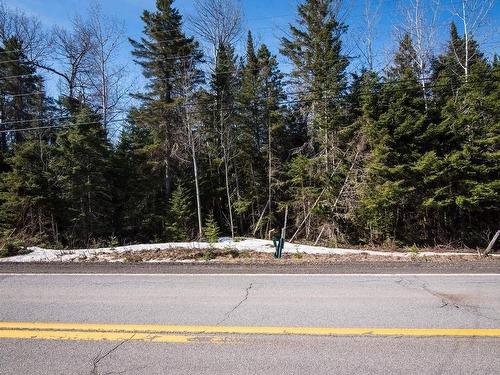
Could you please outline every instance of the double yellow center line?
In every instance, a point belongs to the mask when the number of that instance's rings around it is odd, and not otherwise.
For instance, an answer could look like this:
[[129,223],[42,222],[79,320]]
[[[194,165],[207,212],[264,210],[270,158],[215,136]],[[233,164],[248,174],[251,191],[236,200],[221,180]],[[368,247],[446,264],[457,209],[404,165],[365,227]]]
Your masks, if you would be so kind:
[[[331,328],[309,327],[265,327],[243,326],[205,326],[159,325],[117,324],[46,323],[28,322],[0,322],[0,339],[24,339],[94,341],[121,341],[125,340],[149,342],[176,343],[202,342],[213,343],[219,343],[239,341],[240,335],[303,335],[326,336],[412,336],[429,337],[433,336],[456,337],[500,337],[500,329],[461,329],[439,328]],[[216,336],[221,334],[227,336]]]

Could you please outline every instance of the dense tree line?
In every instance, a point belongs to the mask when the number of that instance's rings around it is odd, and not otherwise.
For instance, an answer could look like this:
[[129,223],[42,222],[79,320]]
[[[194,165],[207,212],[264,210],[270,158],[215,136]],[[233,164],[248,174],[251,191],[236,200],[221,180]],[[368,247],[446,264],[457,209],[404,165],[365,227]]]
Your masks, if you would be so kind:
[[[206,55],[195,36],[186,35],[184,20],[172,0],[157,0],[155,9],[142,13],[143,35],[139,40],[130,39],[133,61],[141,67],[147,86],[136,92],[119,85],[126,72],[112,61],[117,49],[117,23],[106,23],[97,7],[89,15],[89,21],[75,19],[73,31],[55,29],[50,38],[40,38],[37,21],[2,6],[0,24],[0,227],[4,243],[14,240],[64,247],[100,244],[188,240],[203,237],[205,226],[230,236],[256,236],[264,238],[283,225],[288,211],[288,238],[335,245],[339,243],[364,244],[483,245],[497,229],[500,212],[500,62],[496,56],[488,60],[471,34],[461,35],[451,22],[446,48],[423,63],[421,43],[409,31],[403,32],[391,66],[377,72],[372,59],[358,72],[348,69],[353,60],[342,45],[348,26],[340,20],[338,2],[331,0],[305,0],[298,7],[298,18],[282,41],[280,53],[294,66],[289,74],[281,72],[278,59],[265,44],[257,45],[248,31],[246,52],[241,57],[234,52],[242,15],[230,0],[199,1],[198,19],[192,20],[199,38],[213,47]],[[53,99],[45,93],[44,71],[61,78],[61,95]],[[56,56],[44,56],[39,45],[48,39]],[[123,110],[124,92],[134,97],[133,105]],[[221,17],[203,18],[210,6]],[[120,123],[119,136],[111,132]]]

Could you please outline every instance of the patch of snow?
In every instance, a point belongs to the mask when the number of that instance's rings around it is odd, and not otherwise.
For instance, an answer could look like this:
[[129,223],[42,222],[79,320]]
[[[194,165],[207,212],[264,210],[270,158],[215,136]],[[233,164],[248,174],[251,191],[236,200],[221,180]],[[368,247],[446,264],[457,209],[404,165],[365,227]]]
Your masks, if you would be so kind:
[[[271,241],[258,239],[246,239],[239,241],[235,241],[230,238],[222,238],[218,243],[212,244],[205,242],[160,243],[158,244],[143,244],[114,247],[90,249],[62,250],[54,250],[35,247],[30,247],[31,253],[0,259],[0,262],[69,262],[96,256],[105,256],[107,254],[118,254],[131,251],[132,252],[150,250],[165,250],[173,248],[196,249],[206,249],[210,248],[223,249],[235,249],[239,251],[253,251],[269,253],[274,253],[275,250]],[[340,255],[349,255],[364,254],[372,256],[395,257],[409,257],[414,256],[418,257],[431,256],[452,256],[471,255],[462,253],[449,253],[420,252],[415,254],[396,252],[388,252],[339,248],[332,248],[299,244],[285,243],[283,253],[329,254]]]

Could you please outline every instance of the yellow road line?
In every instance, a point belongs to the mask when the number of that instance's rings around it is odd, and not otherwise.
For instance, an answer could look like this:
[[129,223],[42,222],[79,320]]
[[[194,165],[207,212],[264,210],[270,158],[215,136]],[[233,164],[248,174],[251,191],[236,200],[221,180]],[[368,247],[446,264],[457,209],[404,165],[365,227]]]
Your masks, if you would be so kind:
[[240,334],[273,335],[317,335],[321,336],[336,335],[355,335],[406,336],[471,336],[500,337],[500,329],[420,328],[354,328],[288,327],[220,326],[154,325],[122,324],[96,324],[62,323],[16,322],[0,322],[0,330],[52,330],[106,332],[127,333],[164,333],[187,334]]
[[59,340],[82,341],[137,341],[163,343],[213,343],[236,342],[236,340],[232,340],[228,338],[211,336],[204,336],[206,337],[196,336],[172,335],[157,333],[142,333],[108,332],[95,332],[89,331],[85,332],[77,331],[63,331],[27,330],[0,330],[0,339],[21,339],[44,340]]

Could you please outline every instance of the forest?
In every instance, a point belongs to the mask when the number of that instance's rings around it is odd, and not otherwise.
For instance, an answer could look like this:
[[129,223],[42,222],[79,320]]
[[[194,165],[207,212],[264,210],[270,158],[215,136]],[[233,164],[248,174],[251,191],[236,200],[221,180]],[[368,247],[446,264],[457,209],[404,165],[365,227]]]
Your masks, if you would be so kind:
[[[132,51],[127,64],[139,66],[144,84],[140,88],[127,84],[127,71],[116,56],[127,28],[103,14],[97,4],[71,21],[72,28],[47,28],[37,19],[5,4],[0,5],[0,240],[3,249],[14,249],[21,244],[65,248],[202,239],[207,229],[225,236],[267,238],[282,228],[287,215],[287,240],[334,246],[347,245],[484,247],[500,226],[500,62],[491,45],[479,43],[476,33],[492,6],[492,1],[462,0],[445,25],[436,29],[447,42],[434,46],[424,1],[410,1],[398,33],[391,34],[396,46],[383,67],[374,63],[376,0],[371,1],[373,14],[366,14],[366,28],[359,52],[345,49],[348,26],[341,15],[343,3],[338,0],[302,0],[295,10],[296,14],[274,52],[244,28],[242,7],[234,0],[195,0],[196,12],[190,16],[181,14],[174,0],[156,0],[156,7],[137,15],[144,27],[141,37],[125,39]],[[57,79],[57,88],[48,89],[47,76]],[[237,53],[241,40],[247,51]]]

